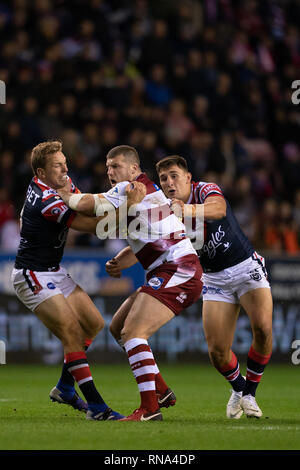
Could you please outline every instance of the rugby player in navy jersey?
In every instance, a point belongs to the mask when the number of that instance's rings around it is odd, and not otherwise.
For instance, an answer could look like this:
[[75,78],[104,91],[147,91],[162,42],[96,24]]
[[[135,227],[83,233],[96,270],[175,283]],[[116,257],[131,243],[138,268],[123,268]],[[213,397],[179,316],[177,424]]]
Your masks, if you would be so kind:
[[[34,176],[29,185],[24,205],[21,214],[21,239],[12,274],[12,281],[17,296],[44,324],[51,332],[61,340],[64,351],[65,360],[61,376],[56,386],[50,391],[50,398],[54,401],[70,405],[79,410],[87,413],[87,419],[106,420],[116,420],[124,416],[110,409],[95,387],[86,356],[85,350],[104,325],[104,321],[100,313],[90,298],[74,281],[64,268],[60,265],[69,228],[86,232],[95,233],[97,223],[99,219],[77,214],[66,206],[56,191],[66,184],[68,168],[60,141],[42,142],[32,150],[31,161]],[[76,380],[87,402],[82,400],[73,387]],[[81,193],[70,180],[71,192],[75,194]]]
[[[226,413],[228,418],[239,419],[244,411],[246,416],[258,418],[263,414],[255,399],[256,390],[272,352],[272,297],[263,258],[256,253],[250,242],[241,229],[232,211],[221,190],[215,183],[193,182],[185,159],[179,156],[170,156],[159,161],[156,166],[161,186],[166,196],[173,200],[172,207],[180,217],[195,216],[197,205],[202,205],[205,237],[203,246],[198,253],[203,270],[203,325],[211,362],[232,386],[232,394],[228,403]],[[252,330],[253,340],[248,354],[246,380],[241,374],[237,358],[231,348],[241,305],[249,317]]]

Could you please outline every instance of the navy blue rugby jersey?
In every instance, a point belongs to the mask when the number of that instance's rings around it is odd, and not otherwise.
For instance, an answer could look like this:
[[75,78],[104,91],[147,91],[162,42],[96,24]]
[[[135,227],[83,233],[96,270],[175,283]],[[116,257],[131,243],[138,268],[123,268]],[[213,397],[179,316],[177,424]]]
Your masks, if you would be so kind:
[[198,252],[199,258],[204,272],[218,272],[241,262],[252,256],[254,249],[249,240],[240,227],[227,200],[224,197],[222,191],[219,186],[214,183],[196,182],[192,182],[190,196],[187,204],[203,204],[208,196],[219,196],[224,198],[226,203],[226,216],[218,220],[206,220],[204,223],[204,245]]
[[[15,262],[15,268],[18,269],[26,268],[35,271],[45,271],[57,268],[61,261],[69,228],[76,214],[73,210],[69,209],[54,189],[49,187],[36,177],[34,177],[31,182],[28,188],[24,205],[21,214],[21,238]],[[79,191],[72,182],[72,192],[78,193]]]

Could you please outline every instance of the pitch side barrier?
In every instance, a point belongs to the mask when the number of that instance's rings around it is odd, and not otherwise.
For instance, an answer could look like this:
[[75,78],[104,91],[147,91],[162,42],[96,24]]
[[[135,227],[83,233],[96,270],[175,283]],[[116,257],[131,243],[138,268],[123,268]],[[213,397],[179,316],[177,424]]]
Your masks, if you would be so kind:
[[[72,276],[90,295],[105,319],[106,325],[103,331],[99,333],[90,349],[90,354],[94,361],[109,362],[107,361],[120,362],[124,359],[124,353],[109,333],[109,324],[113,314],[128,295],[140,286],[144,281],[144,272],[139,264],[125,271],[120,279],[110,278],[105,271],[105,262],[113,256],[99,251],[77,251],[66,251],[63,264]],[[6,363],[38,362],[50,364],[60,363],[62,359],[62,350],[59,342],[43,325],[15,296],[10,280],[10,274],[13,267],[15,254],[1,253],[0,258],[0,330],[1,354]],[[271,284],[274,303],[273,326],[273,349],[272,360],[296,365],[300,363],[300,258],[282,257],[274,257],[264,254]],[[150,340],[151,346],[157,356],[168,361],[207,360],[207,350],[201,318],[202,301],[200,300],[159,330]],[[237,355],[245,358],[251,344],[252,336],[248,318],[242,310],[238,320],[233,348]]]

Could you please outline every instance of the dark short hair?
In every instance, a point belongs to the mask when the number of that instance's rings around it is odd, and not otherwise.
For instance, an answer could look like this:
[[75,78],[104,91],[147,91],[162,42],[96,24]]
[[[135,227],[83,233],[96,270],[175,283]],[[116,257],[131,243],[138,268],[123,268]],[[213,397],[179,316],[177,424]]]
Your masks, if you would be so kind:
[[181,168],[187,172],[189,172],[187,161],[183,157],[176,155],[171,155],[173,156],[168,156],[164,158],[156,163],[156,170],[158,175],[162,170],[167,169],[171,166],[176,165]]
[[47,161],[48,155],[53,154],[62,150],[62,142],[58,141],[47,141],[41,143],[34,147],[31,153],[31,167],[35,176],[38,168],[45,168]]
[[113,148],[107,153],[106,158],[106,159],[113,158],[114,158],[122,154],[124,157],[132,163],[137,163],[140,167],[140,159],[137,150],[133,147],[126,145],[121,145]]

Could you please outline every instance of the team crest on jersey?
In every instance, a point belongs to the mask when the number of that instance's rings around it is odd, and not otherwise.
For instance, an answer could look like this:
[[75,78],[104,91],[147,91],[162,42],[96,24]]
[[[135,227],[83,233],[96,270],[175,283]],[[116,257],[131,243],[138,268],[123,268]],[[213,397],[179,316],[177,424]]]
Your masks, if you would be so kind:
[[55,207],[51,210],[51,214],[56,215],[57,215],[61,213],[61,209],[59,207]]
[[54,283],[50,282],[47,284],[48,289],[54,290],[56,287]]
[[154,289],[156,290],[160,288],[164,281],[164,279],[159,277],[154,277],[150,279],[147,284],[148,285]]
[[262,278],[261,274],[259,273],[258,269],[254,269],[256,270],[250,271],[250,278],[256,281],[260,281]]

